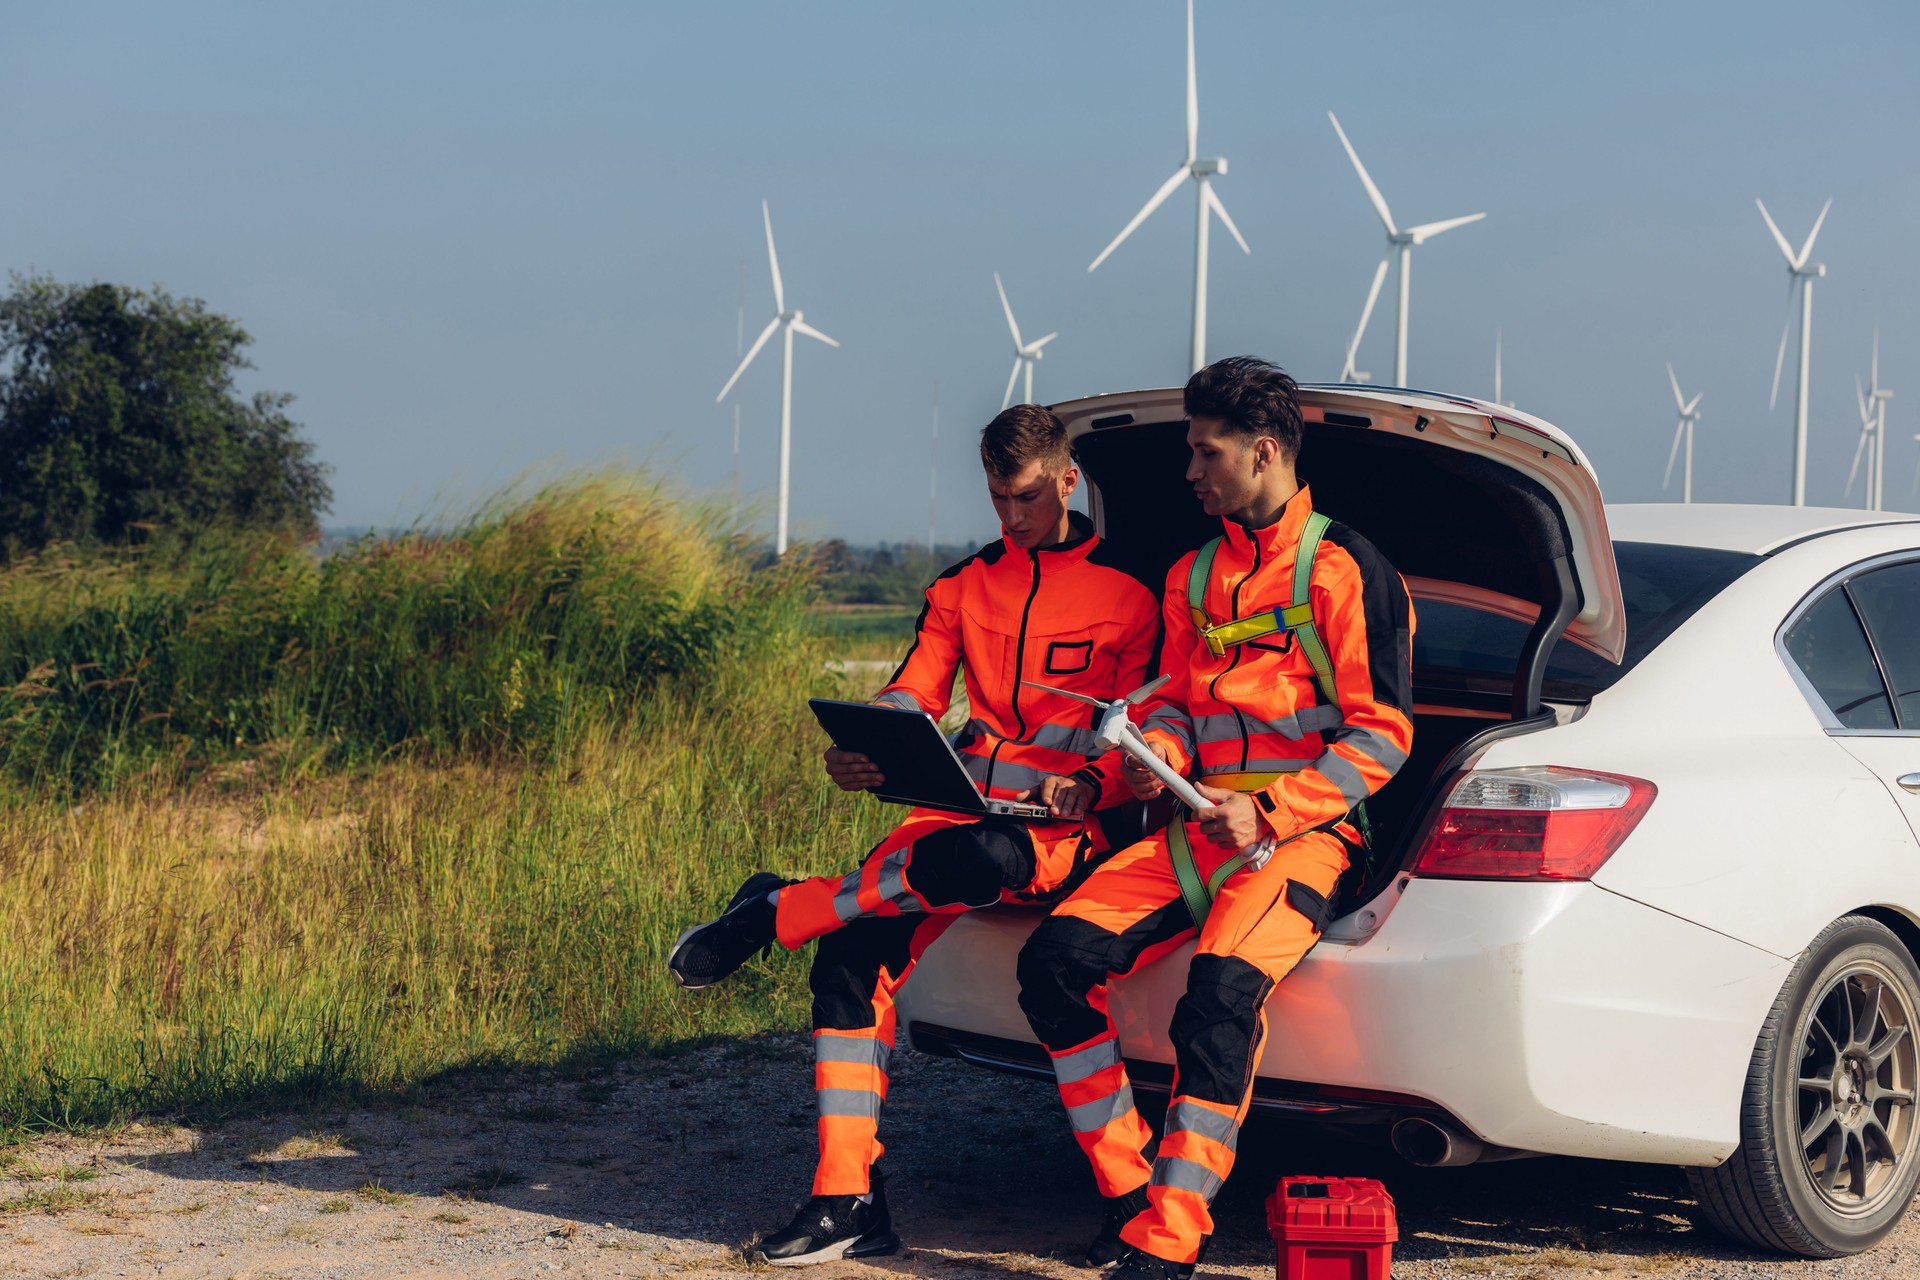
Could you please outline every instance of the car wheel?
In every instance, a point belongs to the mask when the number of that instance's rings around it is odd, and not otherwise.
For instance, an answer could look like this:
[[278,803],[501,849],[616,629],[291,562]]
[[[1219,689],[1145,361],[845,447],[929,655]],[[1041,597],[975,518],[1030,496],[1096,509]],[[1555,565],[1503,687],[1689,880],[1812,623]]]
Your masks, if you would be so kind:
[[1841,1257],[1873,1247],[1895,1227],[1914,1194],[1920,1163],[1915,1101],[1920,1068],[1920,971],[1901,941],[1886,927],[1864,916],[1848,916],[1827,927],[1795,966],[1767,1017],[1756,1044],[1741,1102],[1741,1145],[1722,1167],[1686,1171],[1705,1216],[1730,1236],[1760,1247],[1810,1257]]

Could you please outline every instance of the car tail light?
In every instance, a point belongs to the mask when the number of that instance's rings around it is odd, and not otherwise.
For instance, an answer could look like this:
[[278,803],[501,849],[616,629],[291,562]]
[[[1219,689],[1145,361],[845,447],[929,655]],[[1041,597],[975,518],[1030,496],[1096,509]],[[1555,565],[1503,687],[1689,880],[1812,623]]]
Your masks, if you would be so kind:
[[1653,783],[1633,777],[1559,767],[1528,767],[1467,772],[1454,783],[1442,808],[1430,826],[1410,866],[1411,873],[1427,877],[1540,881],[1585,880],[1593,875],[1639,822],[1657,794]]

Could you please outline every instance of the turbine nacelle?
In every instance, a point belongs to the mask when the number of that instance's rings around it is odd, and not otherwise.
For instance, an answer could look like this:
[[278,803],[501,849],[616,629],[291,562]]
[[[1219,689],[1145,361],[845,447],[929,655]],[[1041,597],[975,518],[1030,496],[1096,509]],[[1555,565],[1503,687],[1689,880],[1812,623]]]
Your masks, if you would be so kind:
[[1228,161],[1225,157],[1197,158],[1188,165],[1189,172],[1196,177],[1207,177],[1226,174],[1228,170]]

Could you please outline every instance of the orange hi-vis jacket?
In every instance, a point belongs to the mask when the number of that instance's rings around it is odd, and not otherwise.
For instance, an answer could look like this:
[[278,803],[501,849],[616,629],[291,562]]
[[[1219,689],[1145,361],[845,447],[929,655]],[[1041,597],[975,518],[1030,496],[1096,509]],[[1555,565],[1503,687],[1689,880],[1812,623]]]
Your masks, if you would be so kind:
[[[1283,840],[1341,819],[1404,765],[1412,739],[1410,661],[1413,614],[1405,583],[1369,541],[1337,521],[1325,531],[1313,566],[1309,591],[1316,627],[1331,659],[1338,705],[1327,705],[1310,662],[1292,633],[1284,630],[1212,652],[1190,613],[1189,574],[1198,553],[1183,556],[1167,576],[1163,605],[1165,633],[1161,672],[1171,677],[1142,724],[1144,737],[1168,748],[1173,766],[1210,785],[1251,793],[1274,835]],[[1295,557],[1312,502],[1304,485],[1269,527],[1251,530],[1228,519],[1204,589],[1204,609],[1210,626],[1249,617],[1290,604]]]
[[1025,679],[1103,699],[1124,695],[1147,680],[1160,631],[1152,590],[1110,563],[1088,519],[1074,512],[1068,542],[1030,553],[1004,537],[944,571],[928,588],[913,647],[875,702],[942,717],[949,707],[956,666],[963,670],[970,718],[953,743],[975,784],[991,798],[1010,799],[1035,786],[1048,774],[1087,776],[1101,786],[1101,805],[1126,796],[1117,758],[1102,760],[1094,738],[1098,712],[1082,703],[1021,684]]

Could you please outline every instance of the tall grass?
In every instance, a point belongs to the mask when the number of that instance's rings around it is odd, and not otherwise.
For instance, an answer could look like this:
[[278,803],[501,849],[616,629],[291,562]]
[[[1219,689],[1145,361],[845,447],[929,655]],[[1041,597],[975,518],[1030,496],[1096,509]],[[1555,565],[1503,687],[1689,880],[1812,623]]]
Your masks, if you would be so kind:
[[[663,970],[671,941],[760,866],[798,874],[847,866],[894,817],[866,797],[844,797],[823,778],[806,693],[859,697],[878,678],[832,676],[799,621],[805,583],[748,572],[701,521],[651,490],[552,493],[437,546],[421,538],[359,548],[335,567],[267,553],[257,574],[217,583],[201,562],[27,565],[34,582],[0,582],[9,636],[58,637],[61,664],[99,662],[111,677],[57,671],[12,694],[14,782],[0,784],[0,1130],[90,1124],[145,1110],[202,1117],[295,1099],[380,1091],[467,1064],[559,1062],[586,1051],[642,1051],[694,1037],[803,1024],[805,957],[776,952],[711,992],[679,993]],[[111,787],[45,787],[64,762]],[[163,704],[173,713],[159,730],[141,718]],[[168,607],[165,574],[189,597]],[[88,679],[135,679],[105,693]]]

